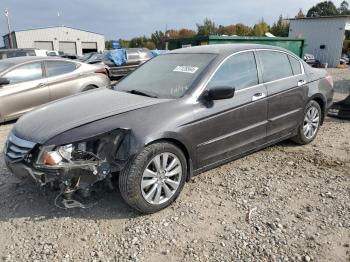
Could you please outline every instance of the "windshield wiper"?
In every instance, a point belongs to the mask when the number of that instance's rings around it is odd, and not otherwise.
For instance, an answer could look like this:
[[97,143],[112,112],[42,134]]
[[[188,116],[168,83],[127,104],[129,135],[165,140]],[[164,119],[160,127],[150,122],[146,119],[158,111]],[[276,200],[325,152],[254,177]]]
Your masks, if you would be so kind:
[[141,91],[133,89],[134,90],[126,91],[126,92],[137,95],[140,95],[149,97],[154,98],[159,98],[155,95],[154,95]]

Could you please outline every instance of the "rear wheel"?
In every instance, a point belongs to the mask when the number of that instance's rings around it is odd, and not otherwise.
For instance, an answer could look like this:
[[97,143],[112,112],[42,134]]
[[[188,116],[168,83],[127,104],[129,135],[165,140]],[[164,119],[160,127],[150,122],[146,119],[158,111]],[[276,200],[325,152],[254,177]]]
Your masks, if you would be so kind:
[[318,133],[321,122],[322,115],[322,111],[319,104],[315,101],[313,100],[309,102],[304,111],[304,115],[303,120],[301,124],[298,128],[298,133],[292,140],[297,143],[302,145],[307,144],[313,141]]
[[127,203],[134,208],[144,213],[151,213],[156,212],[170,205],[179,195],[185,183],[187,171],[186,159],[182,151],[172,143],[163,142],[153,144],[146,147],[134,159],[130,161],[121,173],[119,177],[119,187],[122,196]]

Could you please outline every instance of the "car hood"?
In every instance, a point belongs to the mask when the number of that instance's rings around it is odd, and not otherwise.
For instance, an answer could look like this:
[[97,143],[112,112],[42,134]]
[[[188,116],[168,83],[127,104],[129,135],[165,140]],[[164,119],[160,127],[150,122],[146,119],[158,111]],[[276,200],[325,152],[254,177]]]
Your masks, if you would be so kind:
[[66,98],[44,105],[21,117],[15,125],[13,131],[16,136],[29,141],[42,144],[51,138],[63,132],[71,129],[94,121],[146,107],[168,101],[168,99],[158,99],[116,91],[109,89],[102,88],[100,89],[86,92]]

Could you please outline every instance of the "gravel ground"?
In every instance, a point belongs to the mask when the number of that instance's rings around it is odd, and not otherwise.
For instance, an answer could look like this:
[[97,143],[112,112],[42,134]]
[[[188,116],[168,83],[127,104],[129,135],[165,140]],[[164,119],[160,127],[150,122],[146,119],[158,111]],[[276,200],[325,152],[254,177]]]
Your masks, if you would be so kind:
[[[61,210],[53,205],[55,193],[42,191],[36,185],[22,184],[7,172],[3,160],[3,144],[12,124],[0,125],[0,260],[9,261],[208,261],[350,261],[350,122],[327,118],[315,141],[307,146],[296,146],[290,142],[284,142],[202,174],[187,183],[179,199],[170,207],[156,214],[144,216],[127,207],[121,199],[119,192],[104,193],[97,196],[98,204],[89,209]],[[247,221],[247,213],[252,214]]]

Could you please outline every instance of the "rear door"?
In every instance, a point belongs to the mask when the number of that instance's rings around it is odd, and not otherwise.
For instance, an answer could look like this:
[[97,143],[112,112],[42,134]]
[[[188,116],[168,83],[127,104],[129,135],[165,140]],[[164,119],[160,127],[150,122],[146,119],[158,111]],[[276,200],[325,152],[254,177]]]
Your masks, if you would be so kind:
[[47,82],[43,74],[43,65],[41,61],[21,65],[3,74],[1,77],[7,78],[10,82],[10,84],[0,87],[0,113],[4,119],[11,119],[15,118],[37,106],[49,102],[49,91],[47,86]]
[[258,52],[264,83],[267,90],[268,98],[268,117],[267,134],[268,140],[277,140],[289,135],[300,123],[308,90],[306,86],[306,80],[301,63],[294,57],[282,51],[266,50],[259,50]]
[[200,120],[195,129],[195,133],[197,148],[198,168],[209,166],[243,153],[264,143],[266,136],[267,110],[266,89],[264,85],[259,83],[258,70],[253,50],[233,55],[222,64],[207,85],[207,89],[225,86],[234,87],[236,91],[233,98],[213,101],[209,104],[203,103],[199,103],[195,109],[195,118]]
[[79,64],[72,62],[68,61],[52,60],[45,61],[46,69],[46,74],[49,88],[50,92],[50,100],[54,100],[76,93],[80,89],[79,81],[80,75],[77,69]]

